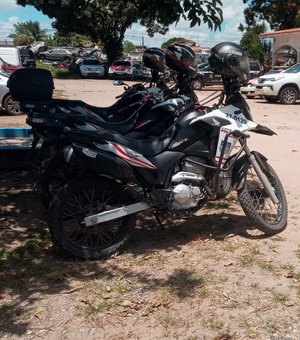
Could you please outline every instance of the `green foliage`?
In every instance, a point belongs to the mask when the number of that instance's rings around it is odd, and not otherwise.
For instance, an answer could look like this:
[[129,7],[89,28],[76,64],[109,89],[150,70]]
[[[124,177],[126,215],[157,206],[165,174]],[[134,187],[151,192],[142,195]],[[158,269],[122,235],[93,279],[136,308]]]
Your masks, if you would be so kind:
[[55,67],[49,64],[45,64],[40,62],[37,62],[37,67],[49,70],[54,78],[65,79],[76,79],[80,77],[77,75],[72,71],[66,68],[61,68]]
[[175,37],[168,40],[161,45],[162,48],[167,48],[169,45],[177,43],[178,44],[185,44],[190,46],[194,46],[196,43],[194,41],[188,40],[184,38],[180,37]]
[[50,1],[46,0],[17,0],[17,3],[22,6],[31,5],[50,17],[55,19],[54,27],[62,34],[72,32],[89,36],[93,42],[101,41],[108,57],[109,61],[113,61],[122,51],[124,35],[126,31],[133,23],[138,22],[146,27],[149,35],[152,36],[156,33],[166,33],[170,24],[176,23],[182,18],[189,21],[191,27],[202,23],[207,24],[210,29],[215,30],[220,28],[223,19],[221,7],[223,3],[219,0],[128,0],[54,0]]
[[135,44],[134,46],[133,42],[127,40],[125,41],[124,41],[123,45],[123,49],[125,53],[127,53],[134,52],[136,49]]
[[14,24],[15,33],[10,34],[9,37],[13,39],[15,44],[18,45],[28,45],[34,42],[34,41],[38,41],[46,39],[46,31],[45,29],[41,29],[39,22],[35,21],[36,22],[30,21],[26,21],[26,22]]
[[271,29],[279,30],[282,29],[287,29],[291,28],[300,27],[300,8],[299,1],[293,0],[280,0],[282,1],[274,0],[253,0],[251,1],[245,0],[242,1],[249,6],[244,11],[246,22],[249,25],[254,25],[259,22],[263,20],[267,21],[270,25]]
[[248,57],[251,59],[259,60],[262,64],[264,61],[265,57],[264,46],[259,36],[261,33],[265,32],[266,28],[264,24],[260,24],[262,25],[257,25],[249,26],[245,27],[241,25],[239,28],[244,33],[240,42],[241,47],[244,49]]

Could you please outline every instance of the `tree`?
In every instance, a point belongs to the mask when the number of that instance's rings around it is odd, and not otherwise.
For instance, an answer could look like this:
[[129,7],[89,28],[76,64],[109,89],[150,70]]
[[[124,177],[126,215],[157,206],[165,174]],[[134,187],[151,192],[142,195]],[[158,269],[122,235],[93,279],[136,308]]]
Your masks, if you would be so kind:
[[127,40],[125,41],[124,41],[123,45],[123,49],[125,53],[130,53],[135,51],[136,49],[135,44],[134,46],[133,42]]
[[26,22],[14,24],[15,33],[10,34],[9,37],[13,39],[15,44],[18,45],[28,45],[34,42],[35,41],[43,40],[47,38],[46,31],[48,30],[42,29],[41,28],[39,22],[35,21],[36,22],[30,21],[26,21]]
[[169,45],[177,43],[178,44],[185,44],[189,46],[194,46],[197,44],[194,41],[185,39],[186,38],[179,37],[175,37],[168,40],[161,45],[162,48],[167,48]]
[[17,0],[17,3],[22,6],[31,5],[51,18],[55,18],[54,27],[62,34],[72,32],[89,36],[94,42],[101,40],[104,46],[109,61],[113,61],[122,51],[122,46],[125,32],[133,23],[137,22],[146,27],[149,35],[152,36],[156,33],[166,33],[170,24],[176,23],[182,18],[189,21],[191,27],[203,23],[207,24],[210,29],[219,29],[223,18],[221,9],[222,5],[221,0],[109,0]]
[[280,0],[282,1],[274,0],[243,0],[243,2],[248,4],[248,8],[246,8],[244,12],[246,23],[251,26],[255,24],[260,21],[267,21],[270,25],[271,29],[277,30],[282,29],[287,29],[291,28],[300,27],[300,5],[299,0]]
[[266,27],[263,23],[259,25],[248,26],[246,27],[240,24],[239,29],[240,31],[244,32],[240,42],[241,47],[244,49],[248,57],[251,59],[259,60],[262,64],[264,61],[264,49],[263,44],[259,36],[262,33],[266,31]]

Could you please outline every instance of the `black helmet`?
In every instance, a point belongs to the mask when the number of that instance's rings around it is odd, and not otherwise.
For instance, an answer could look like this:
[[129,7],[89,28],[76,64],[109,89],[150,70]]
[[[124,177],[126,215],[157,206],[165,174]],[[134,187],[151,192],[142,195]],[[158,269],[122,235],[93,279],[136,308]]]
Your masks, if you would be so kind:
[[164,52],[161,49],[154,47],[146,49],[143,53],[143,57],[142,57],[144,65],[149,68],[160,72],[164,72],[165,70],[165,56]]
[[197,74],[197,65],[194,51],[188,46],[179,44],[173,44],[168,47],[166,53],[166,65],[170,68],[181,74],[187,75],[194,79]]
[[221,74],[229,78],[240,78],[242,83],[246,83],[249,79],[249,62],[244,50],[237,44],[230,42],[224,42],[218,44],[211,49],[211,54],[208,59],[210,66],[210,68],[213,72]]

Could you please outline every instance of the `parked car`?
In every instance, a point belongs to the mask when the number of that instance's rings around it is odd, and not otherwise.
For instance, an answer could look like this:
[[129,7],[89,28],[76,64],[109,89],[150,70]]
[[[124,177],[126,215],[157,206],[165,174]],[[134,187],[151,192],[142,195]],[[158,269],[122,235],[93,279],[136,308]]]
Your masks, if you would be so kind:
[[250,79],[257,78],[262,74],[263,70],[262,66],[261,65],[258,60],[249,60],[250,75]]
[[266,74],[258,78],[258,83],[256,87],[259,94],[263,96],[269,102],[277,102],[278,100],[283,104],[294,104],[299,97],[300,93],[300,62],[287,69],[279,73]]
[[36,62],[34,54],[31,49],[27,48],[20,48],[20,53],[22,62],[22,66],[25,67],[36,67]]
[[86,58],[80,63],[79,67],[80,75],[83,77],[104,77],[105,73],[105,68],[98,59],[94,58]]
[[10,94],[8,87],[6,86],[9,75],[2,72],[0,72],[0,109],[6,111],[7,114],[14,116],[22,114],[19,103],[18,102],[13,100]]
[[22,62],[19,48],[15,47],[0,47],[0,56],[3,60],[9,64],[14,65],[22,66]]
[[41,60],[58,61],[67,63],[71,63],[77,54],[75,51],[76,50],[72,50],[64,48],[55,48],[39,53],[39,57]]
[[198,67],[198,73],[194,80],[192,82],[192,86],[194,90],[201,90],[201,88],[206,86],[213,85],[218,85],[222,84],[222,79],[220,74],[217,74],[211,71],[210,68],[208,61],[197,65],[199,66]]
[[22,66],[17,65],[13,65],[6,62],[0,57],[0,67],[1,71],[5,73],[9,73],[9,74],[13,72],[17,69],[22,68]]
[[134,68],[134,64],[132,61],[122,60],[117,60],[110,66],[109,71],[109,78],[112,79],[125,78],[133,80],[136,79],[137,73],[135,66]]
[[47,49],[46,43],[43,41],[37,41],[25,47],[28,49],[32,51],[34,55],[36,55],[42,52],[45,52]]
[[249,80],[248,84],[245,85],[240,88],[241,93],[245,95],[248,99],[253,98],[257,96],[260,96],[256,88],[257,83],[258,79],[259,78],[254,78]]
[[143,68],[142,63],[135,62],[133,65],[133,66],[136,70],[136,78],[139,79],[143,79]]
[[152,76],[151,69],[143,65],[142,68],[142,76],[144,80],[151,80]]

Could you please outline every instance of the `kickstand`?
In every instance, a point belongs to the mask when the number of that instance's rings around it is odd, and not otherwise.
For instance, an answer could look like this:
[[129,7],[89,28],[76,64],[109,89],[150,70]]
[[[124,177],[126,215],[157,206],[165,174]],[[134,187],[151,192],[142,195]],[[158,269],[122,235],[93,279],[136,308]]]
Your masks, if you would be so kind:
[[159,218],[158,214],[154,214],[154,216],[156,220],[158,225],[158,229],[161,231],[165,229],[165,228],[163,224],[161,221],[160,216]]

